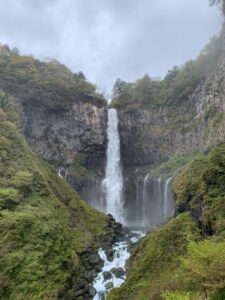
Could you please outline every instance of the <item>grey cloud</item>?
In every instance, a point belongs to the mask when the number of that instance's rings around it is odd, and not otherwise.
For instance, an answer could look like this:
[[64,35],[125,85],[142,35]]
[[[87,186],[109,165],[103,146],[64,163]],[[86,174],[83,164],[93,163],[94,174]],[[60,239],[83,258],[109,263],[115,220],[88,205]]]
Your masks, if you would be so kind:
[[208,41],[210,37],[219,31],[222,23],[222,18],[217,8],[209,7],[207,0],[82,0],[0,0],[0,42],[19,47],[22,53],[32,53],[41,59],[48,57],[54,57],[67,65],[74,71],[83,70],[89,79],[95,82],[101,87],[109,90],[117,77],[121,77],[125,80],[132,81],[146,73],[155,76],[164,76],[167,70],[173,66],[182,64],[187,60],[195,57]]

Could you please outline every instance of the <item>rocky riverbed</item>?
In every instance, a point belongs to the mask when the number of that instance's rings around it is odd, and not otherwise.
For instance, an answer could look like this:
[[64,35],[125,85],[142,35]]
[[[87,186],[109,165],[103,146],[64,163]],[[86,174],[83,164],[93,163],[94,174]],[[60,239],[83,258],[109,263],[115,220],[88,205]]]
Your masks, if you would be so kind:
[[113,288],[118,288],[123,284],[126,279],[126,262],[130,256],[130,252],[132,245],[145,235],[142,231],[132,231],[131,234],[127,235],[123,242],[116,242],[112,247],[112,255],[109,256],[107,252],[101,248],[97,251],[99,256],[103,262],[103,268],[98,274],[93,283],[93,287],[96,293],[93,300],[104,300],[107,293]]

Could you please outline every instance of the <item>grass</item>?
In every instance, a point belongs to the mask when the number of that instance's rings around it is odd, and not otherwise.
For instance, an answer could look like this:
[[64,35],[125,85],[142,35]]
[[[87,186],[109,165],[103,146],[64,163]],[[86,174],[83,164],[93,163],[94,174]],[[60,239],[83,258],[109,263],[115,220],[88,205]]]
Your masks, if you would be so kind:
[[175,176],[182,168],[184,166],[198,155],[198,152],[196,151],[190,154],[178,155],[177,155],[170,158],[170,160],[161,164],[155,169],[152,172],[153,176],[156,177],[160,177],[167,178]]

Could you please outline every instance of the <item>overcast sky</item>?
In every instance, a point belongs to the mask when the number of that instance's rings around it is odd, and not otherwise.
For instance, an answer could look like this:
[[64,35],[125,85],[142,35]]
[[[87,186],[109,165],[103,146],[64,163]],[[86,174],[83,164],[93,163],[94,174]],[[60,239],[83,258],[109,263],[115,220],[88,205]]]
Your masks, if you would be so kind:
[[209,7],[208,0],[42,0],[0,0],[0,42],[18,47],[21,53],[31,54],[41,59],[48,57],[55,58],[68,66],[74,71],[82,70],[88,78],[102,88],[110,90],[115,80],[119,77],[127,81],[133,81],[147,73],[152,76],[164,76],[169,69],[176,65],[180,65],[191,58],[195,58],[199,52],[213,35],[219,32],[222,22],[221,12],[215,7]]

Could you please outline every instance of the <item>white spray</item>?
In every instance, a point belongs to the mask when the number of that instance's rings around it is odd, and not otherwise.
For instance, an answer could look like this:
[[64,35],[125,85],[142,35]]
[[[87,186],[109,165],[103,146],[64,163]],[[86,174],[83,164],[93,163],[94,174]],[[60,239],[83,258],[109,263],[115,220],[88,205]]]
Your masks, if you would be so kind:
[[103,186],[105,190],[106,196],[106,213],[112,214],[118,221],[123,222],[123,199],[122,195],[123,185],[123,181],[122,170],[120,162],[120,139],[118,129],[118,122],[117,111],[114,109],[108,109],[108,121],[107,134],[108,140],[107,151],[107,155],[106,172],[105,177],[103,181]]

